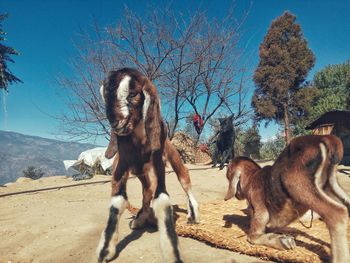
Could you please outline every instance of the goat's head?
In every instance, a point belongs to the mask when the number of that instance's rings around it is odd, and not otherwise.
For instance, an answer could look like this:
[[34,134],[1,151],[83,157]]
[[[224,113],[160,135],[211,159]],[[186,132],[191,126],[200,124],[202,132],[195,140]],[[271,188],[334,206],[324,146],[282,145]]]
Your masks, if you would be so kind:
[[228,131],[233,130],[233,124],[234,114],[231,115],[231,116],[224,118],[220,118],[218,119],[220,123],[220,131],[224,132]]
[[226,201],[234,197],[235,197],[239,200],[245,199],[242,187],[246,184],[250,177],[254,175],[257,172],[261,170],[260,166],[255,162],[251,159],[247,157],[236,157],[235,159],[231,160],[228,166],[226,177],[229,183],[228,188],[226,195],[224,199]]
[[145,130],[147,138],[152,150],[156,150],[160,148],[160,127],[161,123],[159,99],[156,89],[152,82],[137,70],[128,68],[124,68],[116,71],[111,71],[101,87],[100,92],[106,104],[106,114],[112,129],[111,134],[111,141],[105,156],[115,154],[115,149],[116,136],[129,136],[141,122],[144,122]]

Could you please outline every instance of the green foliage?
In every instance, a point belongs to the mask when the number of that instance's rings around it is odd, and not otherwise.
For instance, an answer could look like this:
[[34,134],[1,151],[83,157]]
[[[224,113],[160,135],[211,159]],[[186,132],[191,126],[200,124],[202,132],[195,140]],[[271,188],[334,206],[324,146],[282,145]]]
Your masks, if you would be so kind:
[[44,173],[41,168],[37,168],[33,166],[28,166],[26,170],[23,170],[23,177],[30,178],[34,180],[36,180],[44,176]]
[[[19,79],[14,75],[12,73],[8,68],[7,66],[7,62],[14,62],[14,61],[11,57],[11,55],[17,55],[19,54],[16,50],[11,47],[6,46],[0,43],[0,89],[4,89],[8,92],[8,85],[17,82],[21,82],[21,80]],[[3,20],[7,18],[8,14],[0,14],[0,41],[4,41],[6,40],[4,36],[7,34],[3,30]]]
[[350,110],[350,60],[342,64],[330,65],[319,71],[315,75],[312,83],[299,91],[307,93],[301,95],[295,100],[306,106],[299,112],[300,114],[293,120],[294,128],[294,136],[302,135],[310,133],[304,129],[308,124],[315,120],[325,113],[330,111],[339,110]]
[[239,156],[245,156],[250,157],[255,159],[259,159],[260,157],[260,151],[262,143],[261,142],[261,137],[258,130],[257,125],[253,125],[253,126],[249,128],[247,130],[243,130],[240,128],[238,126],[235,130],[236,135],[235,146],[235,154]]
[[282,152],[285,147],[285,141],[283,137],[278,135],[276,139],[269,140],[263,144],[260,150],[260,157],[266,160],[272,160],[276,159],[281,152]]
[[315,87],[319,90],[319,95],[315,100],[313,109],[311,113],[312,118],[315,119],[319,117],[323,114],[328,111],[335,110],[343,110],[350,109],[350,60],[342,64],[332,65],[327,66],[323,69],[315,74],[314,79],[314,83]]
[[234,149],[235,155],[242,156],[244,155],[244,147],[245,133],[240,127],[236,127],[235,130],[236,137],[235,140]]
[[260,157],[261,139],[261,137],[258,130],[257,125],[254,125],[246,131],[244,132],[243,137],[244,155],[249,157],[256,158],[256,159]]
[[[258,121],[264,120],[269,122],[273,120],[279,122],[283,121],[287,131],[289,131],[289,115],[294,116],[297,114],[294,110],[294,106],[297,102],[297,96],[294,96],[300,89],[309,71],[314,66],[315,58],[312,52],[308,47],[307,42],[304,38],[300,25],[295,23],[296,17],[289,12],[285,12],[284,14],[273,21],[261,45],[259,54],[260,58],[259,64],[253,77],[256,87],[252,100],[252,104]],[[305,106],[299,104],[298,108]]]
[[329,111],[336,110],[346,110],[347,106],[347,97],[348,97],[347,93],[345,89],[340,87],[337,87],[333,88],[328,88],[320,90],[318,97],[317,97],[311,112],[310,115],[311,119],[314,120],[318,118],[323,114]]
[[314,79],[314,84],[318,89],[339,88],[350,88],[350,60],[342,64],[330,65],[326,67],[320,71],[315,74]]
[[307,85],[305,87],[297,91],[294,95],[294,99],[295,103],[293,109],[294,114],[291,118],[291,123],[293,126],[293,135],[298,136],[310,134],[310,131],[304,129],[311,122],[312,118],[311,114],[313,110],[314,104],[313,106],[314,101],[319,95],[319,90],[313,86]]

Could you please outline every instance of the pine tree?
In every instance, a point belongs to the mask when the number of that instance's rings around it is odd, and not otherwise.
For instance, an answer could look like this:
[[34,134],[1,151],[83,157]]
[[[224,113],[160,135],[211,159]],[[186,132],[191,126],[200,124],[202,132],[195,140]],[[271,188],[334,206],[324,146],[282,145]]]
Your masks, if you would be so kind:
[[255,111],[256,117],[258,121],[274,121],[284,124],[285,137],[287,144],[290,140],[290,125],[291,113],[293,116],[293,104],[295,104],[296,92],[301,89],[302,85],[308,73],[314,64],[315,58],[312,52],[308,47],[307,42],[303,35],[300,25],[295,22],[296,18],[293,14],[286,12],[284,14],[273,21],[263,41],[260,46],[259,54],[260,58],[259,64],[256,70],[253,78],[256,86],[252,101],[252,105]]
[[3,30],[3,20],[7,18],[9,16],[6,14],[0,14],[0,89],[4,89],[4,90],[8,91],[8,85],[14,83],[19,82],[23,82],[18,78],[12,74],[12,72],[8,69],[7,64],[8,61],[13,63],[14,61],[11,57],[11,55],[19,55],[19,54],[14,48],[3,45],[1,42],[7,40],[3,37],[7,34]]

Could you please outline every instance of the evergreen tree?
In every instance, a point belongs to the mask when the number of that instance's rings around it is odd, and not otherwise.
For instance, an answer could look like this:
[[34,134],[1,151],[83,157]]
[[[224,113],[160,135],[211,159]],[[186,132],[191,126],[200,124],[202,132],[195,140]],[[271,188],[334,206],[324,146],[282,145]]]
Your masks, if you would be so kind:
[[293,136],[297,136],[306,135],[312,132],[304,129],[311,121],[312,117],[312,113],[314,110],[314,101],[320,94],[319,90],[311,84],[307,83],[304,87],[299,90],[293,95],[293,99],[295,103],[292,111],[294,113],[291,119],[291,123],[293,126]]
[[307,42],[303,35],[300,25],[295,22],[296,18],[293,14],[286,12],[284,14],[273,21],[263,41],[260,46],[259,54],[260,58],[259,64],[256,70],[253,78],[256,86],[252,101],[252,105],[255,111],[256,117],[258,121],[274,121],[284,124],[285,139],[287,143],[290,141],[290,127],[291,119],[296,113],[294,112],[297,96],[294,95],[300,90],[305,79],[308,73],[314,64],[315,58],[312,52],[308,47]]
[[4,19],[6,19],[8,15],[6,14],[0,14],[0,89],[4,89],[4,90],[8,91],[8,85],[17,82],[21,82],[21,80],[14,75],[12,73],[8,68],[7,66],[7,62],[14,62],[14,61],[11,57],[11,55],[17,55],[19,54],[16,50],[11,47],[6,46],[1,43],[1,42],[7,40],[3,37],[7,34],[3,31],[3,23]]
[[333,110],[350,110],[350,60],[344,63],[333,65],[329,65],[315,74],[313,82],[319,93],[314,102],[314,106],[311,115],[314,120],[319,117],[326,112]]
[[337,88],[337,87],[346,89],[350,87],[350,60],[349,60],[344,63],[339,64],[329,65],[324,68],[316,73],[313,80],[314,84],[318,89]]

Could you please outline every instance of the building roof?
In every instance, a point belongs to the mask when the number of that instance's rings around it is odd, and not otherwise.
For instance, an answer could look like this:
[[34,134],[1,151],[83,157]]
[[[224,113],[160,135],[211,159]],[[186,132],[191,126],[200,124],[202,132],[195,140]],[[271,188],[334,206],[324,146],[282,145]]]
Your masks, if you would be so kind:
[[320,117],[311,123],[306,127],[307,130],[314,129],[318,127],[326,124],[335,125],[340,125],[345,126],[350,128],[350,111],[331,111],[324,114]]

